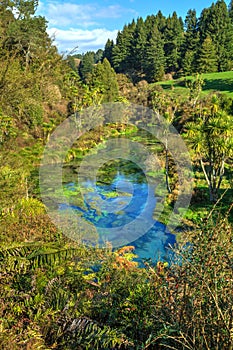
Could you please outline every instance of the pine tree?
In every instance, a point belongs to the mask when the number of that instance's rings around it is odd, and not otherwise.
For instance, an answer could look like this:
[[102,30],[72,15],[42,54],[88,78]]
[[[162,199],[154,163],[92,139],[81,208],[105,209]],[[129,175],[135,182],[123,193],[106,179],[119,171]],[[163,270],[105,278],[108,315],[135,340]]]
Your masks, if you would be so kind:
[[217,58],[218,66],[218,71],[222,71],[226,70],[231,69],[232,65],[233,49],[233,29],[230,17],[225,2],[222,0],[218,0],[215,5],[214,2],[209,9],[205,9],[202,11],[199,23],[199,27],[201,40],[203,42],[207,36],[210,36],[215,46]]
[[233,22],[233,0],[231,0],[228,8],[229,17],[230,17],[232,24]]
[[158,81],[163,77],[164,73],[164,63],[165,65],[164,48],[163,50],[164,45],[161,34],[157,28],[156,27],[152,29],[152,30],[148,35],[147,40],[147,44],[145,48],[145,59],[143,63],[144,73],[145,71],[146,77],[148,82],[153,82]]
[[105,45],[104,51],[103,54],[103,59],[106,58],[107,58],[107,59],[111,65],[113,65],[112,60],[112,53],[114,45],[114,44],[113,40],[108,39]]
[[133,38],[133,65],[134,69],[138,71],[139,74],[142,73],[143,62],[145,58],[145,48],[147,40],[147,36],[146,31],[145,24],[142,18],[141,17],[137,20]]
[[201,73],[205,73],[216,72],[218,68],[217,63],[216,53],[215,46],[210,36],[207,36],[207,37],[202,44],[198,54],[197,63],[198,71]]
[[183,71],[185,75],[191,74],[194,72],[196,68],[195,64],[195,60],[197,52],[199,40],[198,25],[198,23],[196,15],[196,11],[190,9],[187,14],[185,21],[185,26],[184,41],[182,47],[182,63],[181,63]]
[[145,24],[145,28],[148,35],[149,33],[152,29],[153,28],[155,27],[158,28],[158,23],[157,19],[155,15],[150,15],[146,17]]
[[118,95],[118,86],[116,74],[114,70],[107,59],[105,57],[102,63],[100,62],[96,65],[95,65],[90,78],[90,84],[93,88],[97,88],[102,92],[103,96],[102,102],[104,103],[109,102],[115,101],[117,99]]
[[116,41],[116,45],[113,47],[112,54],[112,61],[114,69],[118,72],[127,72],[131,70],[132,68],[133,61],[132,50],[133,34],[136,26],[134,19],[131,24],[125,25],[122,31],[120,32],[119,30]]
[[103,58],[103,52],[105,52],[101,49],[98,49],[94,54],[94,62],[95,64],[103,60],[104,56]]
[[156,20],[158,29],[161,33],[163,33],[166,26],[166,17],[161,13],[163,12],[159,11],[158,12],[156,16]]
[[166,71],[169,72],[176,72],[180,67],[181,45],[182,45],[183,37],[183,24],[181,19],[177,17],[177,15],[175,11],[172,16],[173,17],[169,16],[167,19],[166,26],[164,30],[164,39],[165,43],[164,48],[166,60]]
[[187,50],[184,54],[184,56],[182,60],[182,66],[183,74],[186,75],[191,75],[195,70],[194,66],[195,62],[195,58],[196,54],[195,52],[191,50]]
[[79,66],[79,74],[83,82],[86,83],[90,80],[89,79],[94,67],[94,52],[88,51],[83,56]]

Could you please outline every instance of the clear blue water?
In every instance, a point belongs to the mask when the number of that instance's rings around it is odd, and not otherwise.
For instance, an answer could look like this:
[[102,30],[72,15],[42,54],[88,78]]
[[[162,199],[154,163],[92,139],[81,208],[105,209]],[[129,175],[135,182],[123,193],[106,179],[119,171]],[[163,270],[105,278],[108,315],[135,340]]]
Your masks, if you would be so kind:
[[[122,167],[113,173],[109,180],[104,183],[103,178],[95,183],[87,177],[81,184],[83,199],[83,205],[79,206],[71,203],[68,205],[73,209],[88,222],[94,224],[97,230],[100,234],[100,244],[101,242],[101,232],[103,229],[108,230],[119,229],[118,232],[123,232],[122,229],[139,217],[145,210],[146,203],[150,190],[150,184],[147,183],[145,175],[139,169],[130,172],[128,168]],[[138,256],[137,260],[141,263],[144,261],[150,261],[155,264],[158,261],[170,261],[172,257],[172,253],[169,247],[173,245],[176,241],[175,235],[165,231],[166,227],[162,223],[158,222],[153,219],[153,209],[150,218],[146,218],[150,221],[150,226],[148,230],[143,229],[138,238],[132,241],[130,240],[135,235],[131,235],[127,245],[135,247],[134,253]],[[66,192],[71,193],[76,191],[78,185],[75,181],[64,184]],[[156,199],[153,195],[154,198],[150,200],[150,205],[156,207]],[[67,204],[61,204],[60,209],[67,209]]]

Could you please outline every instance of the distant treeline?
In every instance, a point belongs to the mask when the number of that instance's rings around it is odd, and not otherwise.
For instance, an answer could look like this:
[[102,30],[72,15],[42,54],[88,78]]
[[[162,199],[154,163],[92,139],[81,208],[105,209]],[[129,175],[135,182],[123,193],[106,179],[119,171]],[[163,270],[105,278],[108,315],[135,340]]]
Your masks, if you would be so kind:
[[171,74],[177,76],[188,75],[197,72],[202,73],[232,70],[233,66],[233,0],[227,8],[227,4],[222,0],[219,0],[208,8],[204,8],[198,19],[195,9],[190,9],[184,21],[174,12],[166,18],[160,10],[156,15],[148,15],[145,20],[141,17],[124,26],[122,30],[118,32],[115,44],[110,38],[106,44],[104,50],[99,50],[95,53],[90,51],[83,55],[77,55],[81,60],[80,69],[80,75],[85,74],[88,66],[101,60],[107,58],[110,63],[117,73],[122,73],[126,74],[134,81],[145,79],[149,82],[157,81],[163,78],[165,74]]

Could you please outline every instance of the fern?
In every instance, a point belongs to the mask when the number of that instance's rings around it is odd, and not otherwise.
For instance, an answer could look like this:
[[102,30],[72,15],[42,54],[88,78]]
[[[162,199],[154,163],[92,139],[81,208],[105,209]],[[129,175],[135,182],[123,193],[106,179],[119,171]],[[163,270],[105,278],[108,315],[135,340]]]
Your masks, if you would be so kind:
[[74,257],[75,256],[80,252],[78,249],[72,248],[65,248],[63,249],[57,249],[53,251],[50,250],[46,251],[40,249],[37,251],[32,252],[27,258],[31,263],[31,265],[35,268],[39,268],[45,266],[45,265],[54,266]]
[[79,248],[63,247],[57,246],[53,243],[44,245],[45,244],[38,242],[40,243],[25,243],[17,246],[13,246],[5,248],[0,250],[0,269],[8,272],[12,271],[25,272],[29,269],[34,269],[43,267],[48,266],[54,266],[68,260],[73,258],[82,254],[81,249]]
[[129,340],[125,335],[117,330],[110,327],[106,325],[102,326],[96,322],[86,317],[80,317],[67,322],[66,322],[61,326],[60,330],[64,344],[69,343],[69,346],[74,346],[81,345],[85,349],[106,349],[116,349],[133,347],[134,345],[133,341]]

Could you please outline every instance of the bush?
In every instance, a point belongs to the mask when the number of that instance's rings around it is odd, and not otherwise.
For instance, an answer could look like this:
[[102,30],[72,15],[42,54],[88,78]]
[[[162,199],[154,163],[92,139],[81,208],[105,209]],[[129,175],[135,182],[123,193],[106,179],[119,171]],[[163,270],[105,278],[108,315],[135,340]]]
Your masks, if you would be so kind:
[[[168,349],[187,350],[232,349],[233,345],[232,329],[233,311],[233,294],[232,263],[233,259],[232,240],[232,228],[226,219],[209,215],[199,229],[187,233],[187,244],[175,250],[177,259],[171,264],[159,262],[154,267],[145,262],[145,268],[138,268],[133,260],[132,247],[125,247],[113,252],[109,246],[104,249],[95,249],[87,248],[63,241],[12,244],[0,250],[1,284],[1,302],[0,315],[2,323],[1,328],[0,345],[5,349],[19,349],[18,345],[34,349],[42,348],[51,349],[140,349],[163,350]],[[39,210],[36,202],[33,214]],[[24,210],[30,209],[22,203]]]

